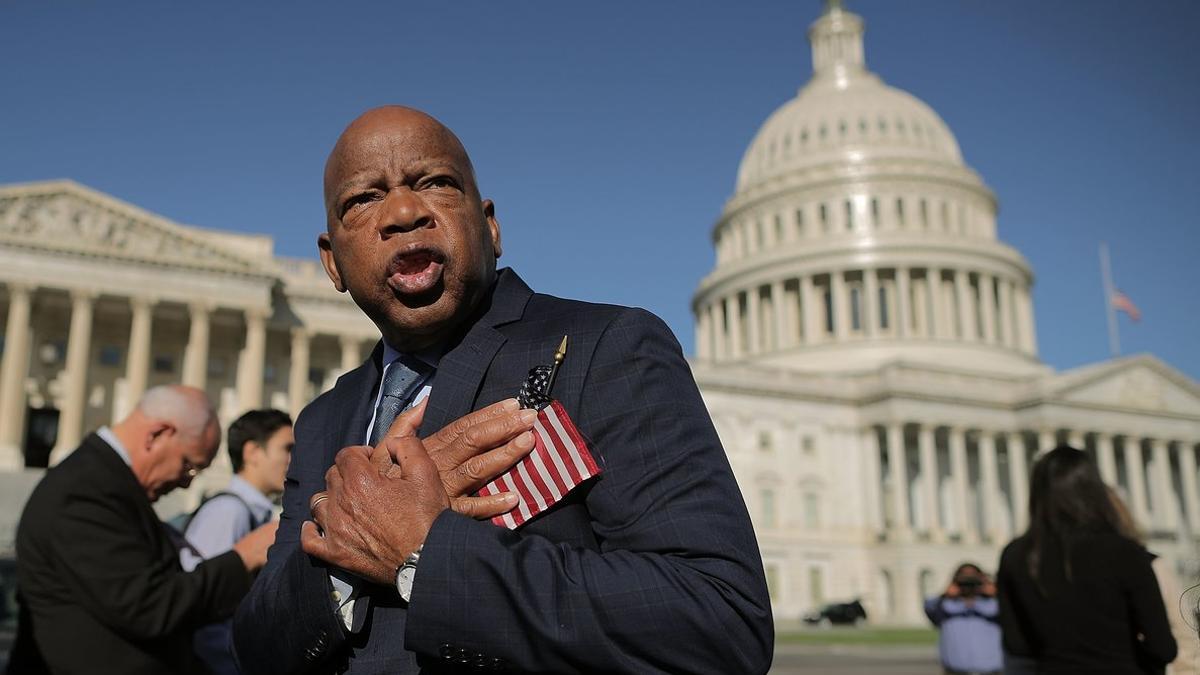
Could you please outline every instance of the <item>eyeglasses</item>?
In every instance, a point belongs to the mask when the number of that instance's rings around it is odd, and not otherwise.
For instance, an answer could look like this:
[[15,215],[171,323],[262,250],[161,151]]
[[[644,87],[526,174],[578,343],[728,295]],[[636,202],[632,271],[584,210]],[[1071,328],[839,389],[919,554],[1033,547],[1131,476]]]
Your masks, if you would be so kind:
[[196,465],[192,463],[185,457],[182,460],[184,473],[188,479],[193,479],[197,476],[201,469]]

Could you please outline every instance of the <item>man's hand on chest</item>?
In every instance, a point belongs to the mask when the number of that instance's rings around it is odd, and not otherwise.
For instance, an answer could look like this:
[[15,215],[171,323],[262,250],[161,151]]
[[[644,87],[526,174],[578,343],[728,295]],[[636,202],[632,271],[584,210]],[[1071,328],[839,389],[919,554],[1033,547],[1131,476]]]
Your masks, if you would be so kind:
[[326,474],[326,490],[316,493],[310,502],[314,520],[304,523],[300,540],[304,551],[334,566],[381,585],[393,585],[397,568],[422,544],[434,520],[446,508],[482,520],[510,511],[517,503],[516,495],[471,496],[475,491],[519,461],[533,449],[532,426],[536,412],[518,409],[514,400],[503,401],[460,418],[423,441],[415,436],[424,411],[424,403],[398,416],[377,447],[353,446],[342,449]]

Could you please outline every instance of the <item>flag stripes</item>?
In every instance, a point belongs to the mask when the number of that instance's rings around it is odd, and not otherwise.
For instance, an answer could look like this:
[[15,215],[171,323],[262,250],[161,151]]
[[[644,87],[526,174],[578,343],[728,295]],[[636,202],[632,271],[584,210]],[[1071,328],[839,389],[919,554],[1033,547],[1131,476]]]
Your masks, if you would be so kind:
[[1140,321],[1141,316],[1141,312],[1127,295],[1119,290],[1114,289],[1112,295],[1111,301],[1114,309],[1125,312],[1134,322]]
[[558,401],[554,401],[539,412],[534,424],[534,449],[518,464],[480,489],[479,495],[484,496],[513,491],[521,498],[516,508],[491,520],[496,525],[514,529],[551,507],[581,483],[601,472],[582,437]]

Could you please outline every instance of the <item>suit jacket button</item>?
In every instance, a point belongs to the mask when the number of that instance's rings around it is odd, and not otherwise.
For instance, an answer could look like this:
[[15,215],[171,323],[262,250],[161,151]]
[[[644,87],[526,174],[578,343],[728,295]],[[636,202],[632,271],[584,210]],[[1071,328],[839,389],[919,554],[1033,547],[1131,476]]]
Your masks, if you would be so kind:
[[442,659],[448,661],[453,658],[453,646],[447,643],[443,643],[439,649],[439,654]]
[[494,671],[501,671],[506,668],[506,664],[504,660],[498,657],[491,659],[490,669]]

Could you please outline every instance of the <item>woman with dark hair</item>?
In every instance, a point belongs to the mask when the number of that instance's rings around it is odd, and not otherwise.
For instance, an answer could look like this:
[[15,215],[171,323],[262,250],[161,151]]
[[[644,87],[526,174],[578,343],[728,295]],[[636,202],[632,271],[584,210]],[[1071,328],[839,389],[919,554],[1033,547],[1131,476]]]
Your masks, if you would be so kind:
[[1151,562],[1154,557],[1129,535],[1131,529],[1123,521],[1093,462],[1085,452],[1061,445],[1041,458],[1033,468],[1030,489],[1030,524],[1027,532],[1009,544],[1002,553],[997,582],[1004,651],[1022,662],[1032,659],[1041,673],[1161,673],[1175,657],[1177,648]]

